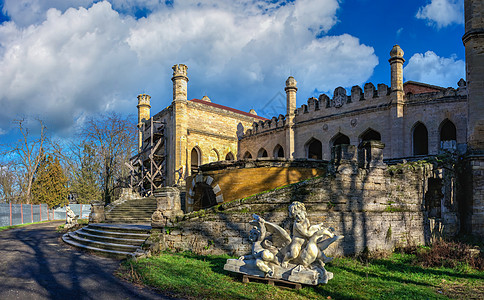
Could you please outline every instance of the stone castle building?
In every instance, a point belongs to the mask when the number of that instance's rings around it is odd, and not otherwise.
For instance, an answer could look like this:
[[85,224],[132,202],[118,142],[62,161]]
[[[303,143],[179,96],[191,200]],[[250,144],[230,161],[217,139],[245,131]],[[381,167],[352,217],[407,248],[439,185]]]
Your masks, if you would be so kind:
[[[407,189],[415,189],[412,209],[425,219],[431,217],[442,219],[441,224],[453,226],[452,235],[461,230],[484,236],[484,5],[481,0],[465,0],[465,33],[462,39],[466,50],[466,80],[460,79],[457,89],[440,87],[411,81],[403,82],[404,51],[396,44],[391,50],[389,60],[391,71],[390,85],[366,83],[363,87],[353,86],[349,94],[343,87],[336,88],[332,97],[323,94],[316,98],[309,98],[306,104],[296,108],[297,82],[292,76],[287,79],[285,86],[287,108],[285,113],[269,119],[213,103],[207,98],[187,100],[187,66],[178,64],[173,67],[173,101],[168,107],[150,118],[150,96],[138,95],[139,137],[139,153],[132,161],[132,167],[138,177],[137,185],[142,190],[155,190],[160,187],[178,185],[185,195],[183,208],[188,212],[237,199],[327,173],[328,162],[345,161],[354,169],[340,169],[343,177],[352,172],[362,190],[366,182],[361,182],[361,172],[354,168],[366,169],[368,180],[375,183],[367,194],[363,191],[352,199],[349,195],[343,203],[349,203],[354,199],[369,204],[371,191],[378,190],[382,199],[388,199],[386,186],[397,190],[406,183],[403,177],[396,186],[389,176],[380,172],[373,178],[372,168],[384,168],[397,162],[413,161],[448,152],[458,155],[462,176],[450,175],[444,170],[434,170],[432,174],[419,174]],[[350,191],[355,194],[358,189],[353,186],[332,193],[326,201],[333,207],[332,201]],[[354,208],[344,206],[349,212]],[[367,210],[362,203],[361,211]],[[406,201],[401,194],[398,199]]]

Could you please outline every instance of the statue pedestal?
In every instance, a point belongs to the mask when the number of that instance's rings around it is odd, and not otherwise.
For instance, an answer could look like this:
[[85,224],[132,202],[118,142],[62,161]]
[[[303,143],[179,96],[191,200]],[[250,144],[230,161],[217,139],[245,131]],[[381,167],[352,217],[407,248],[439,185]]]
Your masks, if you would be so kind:
[[[326,271],[323,267],[319,270],[305,268],[301,266],[297,266],[293,264],[289,264],[287,268],[282,267],[274,264],[270,264],[274,272],[273,276],[270,278],[310,285],[317,285],[320,283],[326,283],[333,278],[333,273]],[[249,275],[265,278],[265,274],[257,268],[255,260],[250,260],[228,259],[224,266],[224,270]]]

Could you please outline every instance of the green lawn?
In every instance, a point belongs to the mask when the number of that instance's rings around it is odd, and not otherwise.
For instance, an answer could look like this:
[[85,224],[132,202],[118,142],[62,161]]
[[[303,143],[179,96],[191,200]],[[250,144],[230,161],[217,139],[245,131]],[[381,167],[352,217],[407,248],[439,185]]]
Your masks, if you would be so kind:
[[414,264],[415,255],[394,253],[388,258],[366,261],[356,258],[337,258],[331,263],[326,266],[327,270],[334,273],[334,279],[330,280],[328,284],[315,287],[307,286],[298,291],[274,287],[261,283],[253,283],[243,284],[239,275],[225,271],[223,267],[228,256],[200,256],[190,253],[165,253],[159,256],[139,260],[138,262],[126,261],[119,270],[118,275],[129,280],[151,286],[169,294],[199,298],[222,299],[358,299],[484,299],[484,272],[471,269],[464,264],[454,269],[446,268],[425,268]]

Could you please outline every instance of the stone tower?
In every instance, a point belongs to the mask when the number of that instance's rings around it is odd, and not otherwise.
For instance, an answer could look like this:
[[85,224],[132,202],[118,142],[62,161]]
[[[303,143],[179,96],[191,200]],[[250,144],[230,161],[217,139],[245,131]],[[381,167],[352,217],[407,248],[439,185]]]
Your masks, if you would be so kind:
[[391,113],[393,117],[391,141],[391,149],[392,157],[403,157],[404,141],[401,137],[403,136],[404,99],[403,80],[403,64],[405,61],[403,57],[404,53],[399,45],[395,45],[390,52],[390,57],[389,61],[391,68],[391,94],[392,102]]
[[180,64],[172,66],[173,72],[172,80],[173,84],[173,100],[172,104],[173,114],[173,122],[171,140],[171,158],[167,172],[168,181],[180,186],[185,186],[185,181],[184,180],[188,166],[186,166],[187,158],[186,147],[187,149],[187,100],[187,85],[188,81],[187,72],[187,66],[183,64]]
[[285,153],[286,159],[293,159],[295,151],[295,138],[294,121],[296,105],[297,82],[291,75],[286,81],[286,85],[285,89],[286,93],[286,103],[287,107],[286,120],[286,124],[287,128],[286,133],[286,149]]
[[464,4],[465,18],[465,33],[462,39],[465,47],[466,63],[466,75],[468,96],[467,99],[468,108],[467,131],[467,143],[468,149],[467,162],[466,197],[465,209],[467,210],[463,217],[466,231],[470,231],[474,234],[484,237],[484,2],[481,0],[465,0]]
[[138,123],[137,125],[139,129],[138,138],[138,151],[141,152],[143,140],[142,126],[145,121],[150,119],[150,107],[151,109],[150,102],[150,96],[146,94],[141,94],[137,96],[138,100],[138,106],[137,104],[138,112]]
[[484,150],[484,2],[481,0],[465,0],[465,33],[462,39],[465,47],[466,63],[466,75],[468,94],[468,125],[467,129],[468,133],[468,147],[472,150]]

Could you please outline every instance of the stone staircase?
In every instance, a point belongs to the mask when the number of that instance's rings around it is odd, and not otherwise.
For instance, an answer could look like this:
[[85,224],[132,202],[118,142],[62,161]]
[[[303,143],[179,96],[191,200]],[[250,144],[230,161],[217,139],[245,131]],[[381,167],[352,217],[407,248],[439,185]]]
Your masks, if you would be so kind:
[[66,243],[79,248],[89,250],[101,255],[121,259],[129,257],[137,250],[150,235],[151,226],[147,225],[133,224],[112,224],[101,223],[97,224],[91,224],[74,232],[69,232],[63,235],[62,239]]
[[151,217],[153,213],[157,207],[157,203],[155,197],[149,197],[141,199],[128,200],[114,207],[109,211],[105,212],[106,219],[105,222],[108,223],[138,223],[151,224]]

